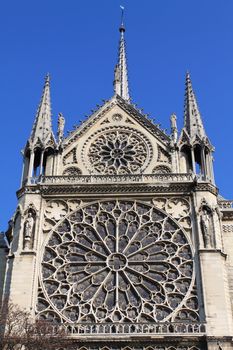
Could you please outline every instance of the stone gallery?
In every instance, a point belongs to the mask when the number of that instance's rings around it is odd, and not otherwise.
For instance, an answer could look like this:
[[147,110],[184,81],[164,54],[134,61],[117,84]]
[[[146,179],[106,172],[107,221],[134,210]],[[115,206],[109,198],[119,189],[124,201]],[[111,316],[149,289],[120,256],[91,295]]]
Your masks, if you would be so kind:
[[65,118],[59,114],[57,136],[52,131],[50,96],[50,80],[47,76],[31,134],[23,151],[24,165],[21,186],[17,193],[18,204],[5,238],[2,234],[0,242],[0,298],[8,297],[20,307],[29,311],[35,319],[47,320],[63,325],[67,332],[67,336],[77,340],[77,350],[177,350],[232,349],[233,323],[232,299],[233,293],[233,211],[231,202],[222,198],[215,184],[212,157],[213,147],[205,131],[193,89],[190,74],[186,76],[184,121],[182,131],[178,133],[175,114],[171,115],[171,134],[167,134],[131,102],[128,83],[125,43],[125,28],[123,23],[120,28],[119,54],[114,73],[114,93],[112,98],[106,101],[90,116],[64,138]]

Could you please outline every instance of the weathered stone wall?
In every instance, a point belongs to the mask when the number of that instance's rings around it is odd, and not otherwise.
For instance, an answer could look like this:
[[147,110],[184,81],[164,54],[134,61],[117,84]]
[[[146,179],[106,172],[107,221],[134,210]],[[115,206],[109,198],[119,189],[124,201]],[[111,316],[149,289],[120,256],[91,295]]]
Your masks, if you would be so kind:
[[6,256],[7,254],[6,247],[7,249],[6,244],[3,237],[3,234],[0,233],[0,299],[1,301],[3,291],[4,281],[5,276],[6,262]]
[[222,227],[223,236],[223,240],[224,250],[227,255],[226,260],[226,264],[228,277],[228,281],[231,299],[232,312],[233,310],[233,221],[227,220],[229,221],[224,221]]

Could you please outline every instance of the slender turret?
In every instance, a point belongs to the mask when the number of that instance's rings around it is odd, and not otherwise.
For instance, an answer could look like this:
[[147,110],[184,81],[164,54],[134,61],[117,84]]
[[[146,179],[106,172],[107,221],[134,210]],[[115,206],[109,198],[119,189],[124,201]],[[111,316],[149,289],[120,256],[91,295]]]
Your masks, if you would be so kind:
[[40,103],[38,108],[29,141],[30,148],[32,148],[39,142],[42,147],[46,148],[48,142],[50,143],[52,139],[55,143],[55,141],[52,129],[51,109],[50,92],[50,79],[49,74],[47,74]]
[[201,116],[199,111],[198,106],[194,92],[192,86],[191,78],[189,73],[187,73],[186,76],[186,85],[185,96],[184,117],[184,127],[186,130],[191,139],[196,137],[197,135],[201,139],[206,136]]
[[50,95],[50,78],[48,74],[47,74],[40,103],[39,104],[36,115],[31,134],[24,150],[24,167],[22,180],[22,184],[27,183],[33,182],[37,181],[38,176],[45,174],[52,174],[53,170],[53,154],[56,148],[56,143],[54,135],[52,129],[51,106]]
[[212,151],[214,150],[207,136],[205,131],[195,95],[193,89],[191,80],[189,72],[186,75],[185,101],[184,110],[184,125],[178,142],[180,151],[180,168],[181,172],[192,172],[196,174],[198,179],[214,182],[214,179],[212,163]]

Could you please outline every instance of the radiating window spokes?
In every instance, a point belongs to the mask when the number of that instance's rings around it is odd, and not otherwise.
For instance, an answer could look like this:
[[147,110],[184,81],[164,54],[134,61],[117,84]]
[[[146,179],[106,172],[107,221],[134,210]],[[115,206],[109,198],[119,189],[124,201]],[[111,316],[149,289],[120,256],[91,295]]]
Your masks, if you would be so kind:
[[[196,296],[192,296],[193,304],[187,295],[191,290],[193,282],[193,259],[190,245],[184,233],[175,221],[164,212],[150,205],[134,201],[113,200],[99,202],[87,205],[77,210],[61,221],[51,234],[50,238],[46,245],[42,263],[42,284],[45,296],[41,300],[42,304],[48,305],[66,321],[75,322],[141,322],[148,321],[152,322],[169,320],[180,310],[179,318],[184,317],[185,311],[192,320],[198,319],[198,305]],[[45,317],[47,307],[41,308],[41,315]],[[187,310],[187,299],[190,305]]]
[[83,159],[90,171],[99,174],[120,175],[124,174],[137,173],[142,171],[148,163],[152,155],[152,147],[150,142],[144,134],[136,130],[129,128],[123,128],[119,126],[114,128],[107,128],[90,136],[90,137],[86,142],[82,151]]

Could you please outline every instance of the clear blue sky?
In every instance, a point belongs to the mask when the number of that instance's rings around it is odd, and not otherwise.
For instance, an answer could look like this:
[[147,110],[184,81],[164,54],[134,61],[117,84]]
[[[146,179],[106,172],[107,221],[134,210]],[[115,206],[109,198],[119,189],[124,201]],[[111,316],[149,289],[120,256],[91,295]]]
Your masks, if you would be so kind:
[[126,38],[131,94],[134,101],[161,124],[163,128],[169,128],[169,116],[173,111],[177,114],[180,129],[183,119],[184,80],[186,70],[190,70],[193,83],[207,133],[215,147],[215,171],[216,181],[221,193],[227,198],[233,198],[232,174],[233,170],[233,45],[233,0],[227,0],[143,0],[42,0],[38,1],[24,0],[1,1],[0,18],[1,53],[0,57],[1,111],[1,188],[0,229],[6,229],[8,221],[16,208],[15,192],[19,188],[22,164],[20,151],[24,146],[30,132],[41,94],[45,73],[51,72],[51,92],[54,124],[56,128],[58,112],[62,112],[66,118],[66,129],[71,130],[74,125],[103,99],[111,97],[113,93],[112,84],[114,66],[116,62],[119,35],[118,28],[120,20],[120,4],[125,5]]

